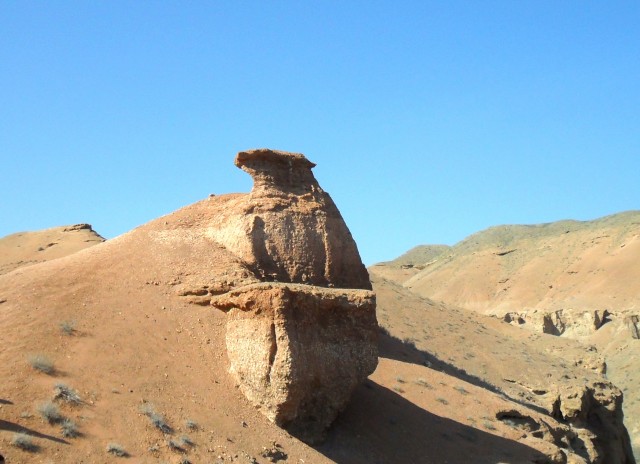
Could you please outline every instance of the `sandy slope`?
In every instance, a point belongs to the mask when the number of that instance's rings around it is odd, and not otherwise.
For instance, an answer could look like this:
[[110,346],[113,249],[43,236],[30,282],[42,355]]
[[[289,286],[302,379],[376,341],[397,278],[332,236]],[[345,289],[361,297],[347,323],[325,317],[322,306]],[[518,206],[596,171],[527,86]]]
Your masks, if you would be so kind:
[[20,267],[62,257],[104,241],[88,224],[78,224],[31,232],[20,232],[0,238],[0,275]]
[[[117,459],[104,451],[109,442],[119,442],[131,456],[126,462],[179,462],[186,455],[191,462],[270,462],[264,451],[283,452],[290,463],[388,463],[413,462],[436,463],[507,463],[548,462],[547,455],[561,458],[562,452],[545,437],[536,437],[512,421],[497,419],[500,412],[516,410],[532,420],[562,426],[543,412],[546,397],[553,397],[556,391],[539,392],[567,377],[581,385],[600,379],[580,358],[581,349],[551,336],[526,333],[497,320],[426,300],[383,278],[373,279],[379,302],[379,319],[391,334],[381,336],[381,363],[369,381],[355,392],[352,402],[333,427],[325,444],[312,448],[271,424],[249,404],[230,379],[224,343],[224,315],[216,310],[187,303],[179,290],[205,283],[224,272],[230,278],[241,278],[237,259],[207,237],[207,227],[233,195],[206,199],[113,239],[62,258],[13,270],[0,277],[0,327],[4,336],[0,359],[0,447],[8,462],[101,463]],[[38,405],[52,398],[54,385],[60,381],[77,391],[84,401],[80,406],[60,405],[63,414],[79,424],[80,438],[62,438],[59,425],[48,424],[37,412]],[[41,450],[32,454],[9,445],[16,431],[28,431]],[[150,403],[174,431],[163,435],[140,410]],[[49,375],[34,370],[28,358],[37,353],[52,359],[56,370]],[[169,440],[177,442],[186,434],[195,446],[183,445],[183,452],[170,449]],[[63,321],[76,328],[69,336],[59,329]],[[198,423],[196,431],[186,427],[187,419]]]
[[[535,332],[546,331],[578,340],[589,349],[596,348],[607,364],[607,377],[626,392],[624,402],[626,422],[635,444],[636,454],[640,454],[640,376],[640,342],[634,337],[628,320],[640,312],[640,211],[630,211],[587,222],[567,221],[531,226],[497,226],[475,234],[452,247],[435,249],[440,253],[433,253],[433,247],[418,247],[394,262],[380,264],[371,268],[377,273],[402,284],[406,288],[419,295],[503,318],[504,316]],[[600,325],[595,319],[596,311],[601,315],[607,310],[605,325]],[[425,260],[425,251],[431,254]]]

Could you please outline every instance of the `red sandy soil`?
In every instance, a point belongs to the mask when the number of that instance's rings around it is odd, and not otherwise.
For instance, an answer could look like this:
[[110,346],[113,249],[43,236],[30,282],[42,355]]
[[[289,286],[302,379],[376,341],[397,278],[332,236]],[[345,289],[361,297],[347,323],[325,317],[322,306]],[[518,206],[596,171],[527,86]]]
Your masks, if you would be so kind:
[[[59,234],[50,250],[68,250],[70,255],[31,265],[42,252],[27,233],[28,245],[17,237],[2,240],[2,252],[17,247],[32,251],[6,261],[23,265],[0,275],[0,325],[3,334],[0,355],[0,451],[10,463],[104,463],[120,459],[105,452],[108,443],[118,443],[131,455],[122,462],[141,463],[181,462],[185,457],[194,463],[235,462],[272,462],[268,456],[285,453],[287,463],[518,463],[545,462],[545,455],[557,454],[557,447],[495,417],[500,411],[517,410],[539,419],[535,387],[550,389],[567,376],[580,384],[600,378],[585,366],[582,347],[576,342],[523,331],[490,317],[432,301],[377,276],[373,280],[378,297],[378,318],[391,335],[381,334],[379,367],[369,380],[354,392],[352,402],[332,427],[324,445],[309,446],[275,426],[250,405],[229,377],[224,338],[224,314],[214,309],[188,304],[176,291],[182,284],[204,281],[232,267],[234,258],[207,237],[206,226],[233,195],[206,199],[104,243],[84,242],[89,248],[78,251]],[[80,438],[62,438],[59,425],[47,423],[38,412],[39,405],[52,399],[56,383],[63,383],[77,391],[83,402],[76,406],[58,403],[63,415],[78,423]],[[30,453],[10,445],[16,432],[27,431],[40,449]],[[141,411],[150,404],[174,431],[164,435]],[[32,368],[31,355],[44,355],[53,362],[54,371],[48,375]],[[170,449],[169,440],[179,441],[185,434],[195,444],[178,451]],[[74,329],[69,335],[61,329],[61,324]],[[187,421],[197,422],[197,429],[187,428]]]

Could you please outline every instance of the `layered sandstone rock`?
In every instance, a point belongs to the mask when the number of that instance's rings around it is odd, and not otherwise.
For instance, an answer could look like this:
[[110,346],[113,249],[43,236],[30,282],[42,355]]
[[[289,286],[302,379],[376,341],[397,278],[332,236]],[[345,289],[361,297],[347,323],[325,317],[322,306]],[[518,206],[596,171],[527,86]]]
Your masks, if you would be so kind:
[[212,304],[228,313],[226,344],[232,372],[246,397],[261,409],[268,418],[306,441],[316,441],[346,405],[355,387],[373,371],[377,364],[377,346],[375,308],[375,297],[372,291],[332,289],[306,285],[279,283],[263,283],[245,286],[213,298]]
[[193,289],[182,289],[182,294],[199,304],[209,304],[228,313],[226,341],[231,373],[248,399],[271,420],[307,441],[316,441],[346,405],[355,387],[374,371],[377,365],[377,323],[375,313],[375,299],[366,269],[361,261],[355,242],[330,196],[321,189],[310,170],[315,165],[300,154],[261,149],[239,153],[234,163],[254,178],[252,193],[229,200],[229,206],[207,230],[207,235],[238,258],[250,275]]
[[337,208],[328,194],[321,189],[311,171],[315,165],[299,154],[262,149],[239,152],[234,163],[253,177],[254,185],[250,194],[242,197],[234,208],[224,213],[217,224],[212,225],[209,231],[211,237],[244,261],[260,280],[297,283],[329,287],[371,289],[368,273],[361,260],[355,243]]
[[605,380],[584,385],[569,384],[554,386],[554,392],[546,395],[551,402],[547,405],[548,413],[560,422],[569,426],[572,434],[568,443],[577,454],[582,455],[587,463],[605,462],[632,464],[633,460],[630,439],[626,430],[621,425],[623,421],[622,406],[622,391]]

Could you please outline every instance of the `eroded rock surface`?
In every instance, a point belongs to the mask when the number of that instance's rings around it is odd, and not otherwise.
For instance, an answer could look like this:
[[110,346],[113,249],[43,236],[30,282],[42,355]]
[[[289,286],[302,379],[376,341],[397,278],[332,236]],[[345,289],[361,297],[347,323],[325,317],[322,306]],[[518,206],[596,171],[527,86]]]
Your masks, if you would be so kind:
[[311,171],[314,165],[302,155],[264,149],[239,152],[234,163],[253,177],[254,186],[250,194],[240,198],[236,205],[224,213],[217,224],[212,226],[209,232],[212,238],[242,259],[260,280],[297,283],[330,287],[371,289],[368,273],[361,260],[355,243],[337,208],[328,194],[321,189]]
[[227,206],[207,230],[207,235],[239,260],[238,276],[180,289],[180,294],[197,304],[211,305],[228,313],[226,343],[231,372],[246,397],[270,419],[306,441],[317,441],[347,403],[355,387],[374,371],[377,365],[377,324],[375,312],[375,299],[367,271],[360,258],[355,242],[330,196],[321,189],[311,171],[315,165],[300,154],[261,149],[238,153],[235,164],[254,178],[252,193],[230,197]]
[[314,441],[319,437],[346,405],[355,387],[376,369],[377,363],[377,346],[375,308],[375,297],[372,291],[331,289],[314,286],[280,283],[262,283],[245,286],[213,298],[211,304],[228,313],[226,341],[231,370],[245,396],[260,408],[269,419],[307,441]]
[[552,401],[548,410],[551,416],[570,427],[572,436],[568,436],[570,448],[576,453],[584,457],[587,463],[605,462],[633,464],[634,460],[629,437],[627,431],[619,425],[623,423],[622,410],[622,392],[609,382],[601,381],[582,386],[578,385],[560,385],[556,387],[555,398],[553,394],[547,395]]

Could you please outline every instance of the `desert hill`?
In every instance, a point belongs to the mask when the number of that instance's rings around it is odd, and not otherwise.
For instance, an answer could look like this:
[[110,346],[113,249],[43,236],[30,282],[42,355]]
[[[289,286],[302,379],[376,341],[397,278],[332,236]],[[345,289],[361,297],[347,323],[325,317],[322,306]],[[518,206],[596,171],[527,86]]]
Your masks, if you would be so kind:
[[0,238],[0,275],[20,267],[62,257],[104,241],[104,238],[95,232],[89,224],[77,224],[68,226],[56,227],[40,231],[30,232],[20,232]]
[[411,274],[403,284],[417,293],[452,302],[470,309],[501,311],[519,311],[525,309],[537,309],[552,310],[575,306],[596,310],[631,307],[638,304],[640,297],[634,278],[640,270],[640,211],[631,211],[592,221],[567,221],[531,226],[499,226],[474,234],[452,247],[437,247],[438,253],[432,253],[425,259],[421,254],[425,248],[419,247],[397,261],[389,263],[390,267],[410,267]]
[[637,388],[639,381],[638,313],[640,309],[640,211],[630,211],[591,221],[569,221],[527,226],[498,226],[474,234],[452,247],[430,247],[417,247],[396,260],[371,267],[372,272],[389,278],[418,295],[487,314],[537,333],[545,333],[579,340],[588,350],[597,350],[606,362],[608,378],[624,390],[625,418],[635,444],[636,454],[640,449],[640,392]]
[[[0,275],[0,326],[4,335],[0,359],[0,450],[9,463],[32,462],[98,463],[115,461],[120,450],[128,456],[125,462],[218,463],[230,462],[355,463],[499,463],[632,462],[626,431],[622,424],[621,391],[601,377],[599,356],[585,357],[582,345],[576,341],[524,331],[494,318],[424,298],[385,278],[372,276],[380,325],[378,368],[355,392],[321,444],[308,444],[278,426],[257,409],[230,371],[229,314],[215,308],[216,300],[244,288],[278,288],[294,275],[314,285],[337,282],[351,287],[332,286],[325,294],[367,295],[361,271],[346,260],[354,252],[344,234],[334,252],[327,244],[325,266],[316,266],[313,255],[304,262],[263,259],[283,253],[306,253],[318,234],[303,238],[314,226],[282,228],[277,221],[250,221],[259,226],[251,241],[244,243],[240,225],[272,200],[280,206],[286,195],[278,193],[275,200],[260,197],[260,207],[247,207],[248,194],[213,196],[139,227],[123,235],[56,259],[18,268]],[[293,211],[286,224],[305,219],[304,202],[318,197],[318,189],[301,191],[292,209],[278,207],[277,213]],[[14,446],[17,433],[26,433],[33,448]],[[54,416],[51,404],[77,428],[77,436],[68,432],[72,427]],[[337,219],[327,215],[332,230],[339,229]],[[292,241],[277,240],[290,232]]]

